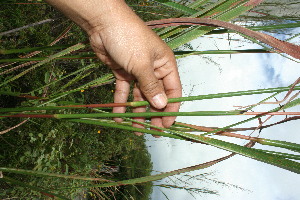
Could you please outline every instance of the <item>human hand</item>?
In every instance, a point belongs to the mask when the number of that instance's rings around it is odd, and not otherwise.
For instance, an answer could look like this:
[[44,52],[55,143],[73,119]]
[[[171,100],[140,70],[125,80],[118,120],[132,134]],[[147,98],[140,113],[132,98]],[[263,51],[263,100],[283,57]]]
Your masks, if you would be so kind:
[[[91,45],[97,56],[106,64],[111,68],[116,78],[116,87],[114,97],[114,103],[122,103],[126,102],[129,94],[131,81],[137,81],[133,91],[134,101],[139,101],[148,100],[151,105],[150,111],[155,112],[178,112],[181,103],[171,103],[167,105],[167,98],[181,97],[181,85],[174,55],[170,48],[126,5],[125,1],[119,0],[74,0],[70,3],[65,0],[46,0],[51,4],[61,10],[67,16],[83,28],[88,33]],[[167,127],[171,126],[176,117],[153,117],[150,124],[161,127]],[[115,107],[112,112],[121,113],[125,112],[125,107]],[[138,107],[133,109],[133,112],[145,112],[147,107]],[[144,126],[134,123],[135,128]],[[115,121],[120,122],[123,120],[117,117]],[[139,121],[144,121],[144,118],[135,118]]]
[[[167,98],[181,97],[181,85],[179,77],[175,58],[170,48],[140,19],[127,6],[121,11],[114,12],[114,15],[110,17],[106,16],[101,18],[101,23],[97,26],[88,31],[90,38],[91,45],[97,56],[106,64],[111,68],[116,78],[116,87],[114,97],[114,103],[122,103],[126,102],[129,94],[131,81],[137,80],[138,84],[135,84],[133,92],[134,101],[141,101],[148,100],[151,105],[150,111],[155,112],[163,111],[166,112],[178,112],[181,103],[171,103],[167,105]],[[170,127],[175,120],[175,117],[153,117],[150,124],[161,127]],[[115,107],[113,110],[114,113],[121,113],[125,112],[125,107]],[[133,108],[133,112],[146,112],[146,107]],[[144,126],[134,123],[135,128]],[[115,117],[115,121],[120,122],[123,120]],[[144,118],[134,118],[139,121],[144,121]]]

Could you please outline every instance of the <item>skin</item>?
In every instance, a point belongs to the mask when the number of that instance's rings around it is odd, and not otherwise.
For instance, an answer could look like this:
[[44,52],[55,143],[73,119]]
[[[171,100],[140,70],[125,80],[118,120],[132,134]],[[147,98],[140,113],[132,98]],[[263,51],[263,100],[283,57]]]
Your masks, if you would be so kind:
[[[111,68],[116,78],[116,87],[114,97],[114,103],[122,103],[126,102],[130,91],[130,83],[135,80],[135,84],[133,92],[134,101],[141,101],[148,100],[151,105],[150,111],[155,112],[179,112],[180,103],[175,103],[167,104],[167,98],[181,97],[182,93],[182,88],[174,55],[171,49],[126,5],[125,1],[121,0],[47,0],[47,2],[62,12],[86,31],[89,37],[91,45],[99,59]],[[150,124],[161,127],[168,127],[172,125],[176,117],[153,117]],[[125,107],[117,107],[113,109],[113,113],[125,113]],[[133,112],[145,112],[147,107],[138,107],[133,109]],[[121,118],[115,118],[115,122],[122,122]],[[139,121],[144,121],[144,118],[135,118]],[[142,127],[142,125],[134,124],[135,127]]]

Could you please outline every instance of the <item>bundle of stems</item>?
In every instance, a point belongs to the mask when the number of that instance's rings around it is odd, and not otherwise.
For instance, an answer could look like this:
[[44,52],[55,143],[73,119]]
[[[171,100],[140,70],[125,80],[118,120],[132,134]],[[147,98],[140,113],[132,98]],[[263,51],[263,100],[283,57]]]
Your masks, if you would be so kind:
[[[36,47],[16,49],[1,49],[0,54],[6,55],[26,53],[34,51],[55,52],[47,56],[36,57],[28,56],[13,58],[0,59],[1,69],[13,65],[18,65],[0,72],[1,77],[0,94],[16,98],[26,98],[27,106],[0,108],[0,118],[50,118],[47,120],[65,120],[71,122],[101,126],[166,137],[209,145],[231,152],[227,156],[202,164],[155,175],[120,181],[113,181],[90,177],[74,176],[11,168],[0,166],[0,175],[4,174],[2,180],[9,183],[14,184],[58,198],[69,199],[60,193],[61,190],[85,188],[108,187],[141,183],[158,180],[169,176],[209,167],[238,154],[300,174],[300,144],[295,143],[245,135],[234,133],[235,131],[258,130],[290,121],[299,119],[300,112],[288,112],[284,110],[294,108],[300,104],[300,100],[297,96],[300,90],[299,79],[293,84],[287,87],[282,87],[232,92],[193,96],[169,99],[168,103],[227,98],[238,96],[272,94],[267,98],[263,99],[259,103],[235,110],[223,111],[164,112],[127,113],[110,113],[112,107],[129,107],[150,106],[147,101],[120,103],[83,104],[74,101],[66,104],[63,100],[67,97],[98,87],[112,83],[114,79],[111,73],[101,74],[101,76],[88,81],[84,79],[97,71],[101,64],[94,62],[88,64],[66,75],[57,77],[52,79],[48,77],[48,82],[27,92],[9,91],[10,85],[29,75],[33,71],[37,71],[44,67],[60,60],[68,60],[78,59],[90,62],[95,56],[86,43],[82,43],[63,45],[53,45],[63,37],[59,36],[55,43],[41,47]],[[277,43],[272,40],[271,46],[266,46],[251,36],[250,40],[262,45],[263,49],[226,50],[208,51],[178,51],[178,47],[205,34],[221,34],[236,31],[228,29],[235,26],[225,23],[233,19],[258,5],[261,1],[244,0],[240,1],[231,0],[212,2],[197,0],[186,5],[164,0],[155,0],[155,1],[180,13],[175,19],[194,19],[192,26],[187,26],[189,22],[174,25],[174,23],[182,23],[182,20],[173,21],[170,27],[161,26],[161,22],[149,22],[157,33],[173,50],[177,58],[185,57],[190,55],[252,53],[282,53],[281,43],[290,47],[290,55],[299,59],[299,54],[295,53],[300,47],[283,41]],[[144,122],[137,121],[131,118],[140,117],[149,118],[159,116],[237,116],[253,116],[225,127],[207,127],[176,122],[169,128],[162,128],[151,125],[148,121]],[[46,189],[24,183],[7,176],[6,172],[19,174],[70,179],[80,179],[89,182],[84,186]],[[284,115],[289,117],[279,122],[268,125],[261,123],[258,127],[246,128],[234,128],[236,126],[268,115],[268,119],[275,115]],[[247,27],[250,31],[243,32],[237,31],[249,39],[245,34],[260,30],[271,30],[300,27],[300,22],[274,25]],[[286,97],[281,101],[273,104],[280,105],[271,110],[259,112],[250,111],[257,106],[268,103],[270,99],[286,91]],[[199,22],[199,18],[208,18],[221,21],[225,28],[216,30],[216,26],[205,26]],[[239,138],[248,142],[245,146],[225,141],[223,136]],[[278,151],[269,151],[261,149],[252,148],[256,143],[273,147],[278,147]],[[120,117],[125,120],[118,124],[109,118]],[[139,123],[146,128],[137,128],[132,126],[133,123]],[[17,70],[27,66],[31,66],[18,74]],[[70,29],[69,26],[61,35],[65,36]],[[60,89],[50,90],[58,84]],[[260,39],[266,35],[258,33]],[[103,182],[95,185],[93,181]],[[77,55],[67,55],[71,53],[77,53]],[[297,93],[290,97],[293,92]]]

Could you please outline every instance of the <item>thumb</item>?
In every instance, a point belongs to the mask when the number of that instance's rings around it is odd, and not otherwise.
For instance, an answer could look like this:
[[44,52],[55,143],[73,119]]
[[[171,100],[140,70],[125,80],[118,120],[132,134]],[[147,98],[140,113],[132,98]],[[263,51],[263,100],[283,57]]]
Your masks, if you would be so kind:
[[136,76],[138,83],[139,88],[143,94],[153,107],[160,109],[164,108],[167,104],[167,97],[164,91],[164,88],[161,81],[159,81],[152,70],[148,68],[147,70],[137,75]]

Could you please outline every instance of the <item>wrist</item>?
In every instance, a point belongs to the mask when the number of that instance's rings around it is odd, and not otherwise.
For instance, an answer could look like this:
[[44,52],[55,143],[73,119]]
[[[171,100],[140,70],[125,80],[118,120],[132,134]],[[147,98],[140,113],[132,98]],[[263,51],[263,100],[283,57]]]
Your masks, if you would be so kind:
[[111,19],[118,15],[127,13],[131,11],[133,12],[127,5],[124,0],[71,0],[73,1],[65,0],[46,0],[46,2],[50,4],[59,10],[63,13],[69,18],[82,28],[88,33],[96,27],[106,26],[110,24]]
[[122,21],[127,18],[126,15],[130,12],[134,13],[133,12],[127,5],[124,0],[93,0],[96,1],[102,5],[96,5],[99,7],[94,8],[94,6],[92,6],[85,11],[87,12],[91,12],[90,14],[86,14],[86,15],[82,21],[78,25],[82,28],[90,35],[97,30],[105,28],[118,22]]

